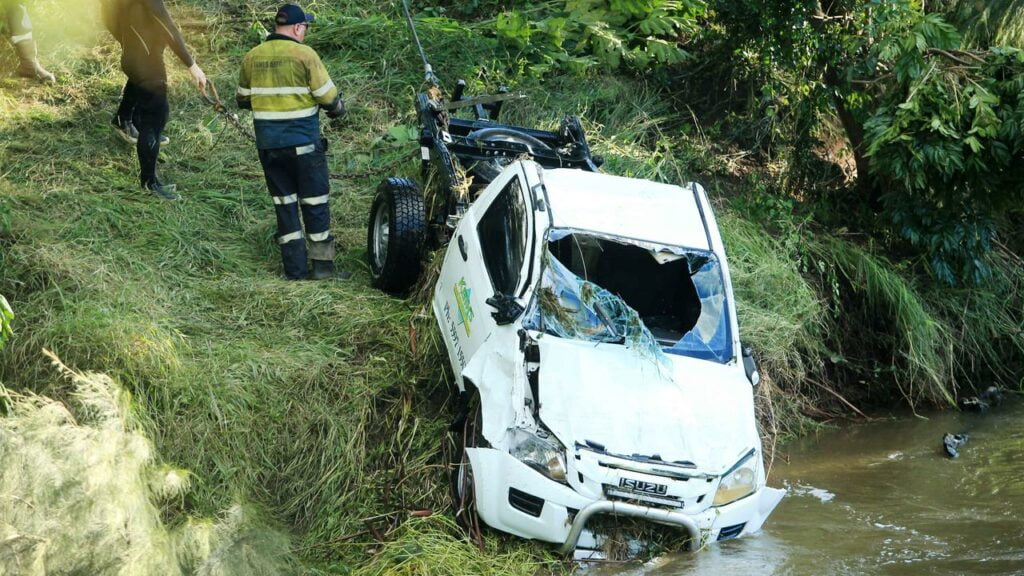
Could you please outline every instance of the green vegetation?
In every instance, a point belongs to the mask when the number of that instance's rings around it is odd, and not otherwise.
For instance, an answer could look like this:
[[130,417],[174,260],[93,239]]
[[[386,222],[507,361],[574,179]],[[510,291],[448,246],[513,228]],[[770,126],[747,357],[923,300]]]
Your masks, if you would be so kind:
[[[997,226],[995,220],[1009,208],[1019,206],[1024,198],[1019,159],[1024,152],[1020,98],[1024,52],[1004,45],[970,50],[958,30],[939,13],[927,13],[918,0],[880,2],[857,0],[835,2],[742,0],[709,2],[725,34],[715,40],[717,48],[751,56],[747,64],[751,82],[763,83],[757,108],[774,124],[772,132],[794,156],[806,156],[823,119],[840,125],[858,174],[859,196],[843,199],[841,207],[853,214],[868,210],[882,217],[885,227],[929,259],[932,274],[945,283],[980,283],[990,272],[986,261]],[[843,225],[863,229],[865,223],[852,218]]]
[[172,506],[188,492],[192,479],[190,472],[160,465],[154,457],[152,445],[139,428],[131,395],[104,375],[72,372],[49,353],[61,375],[70,379],[69,399],[75,410],[51,399],[11,392],[0,386],[0,400],[9,414],[0,420],[0,493],[0,537],[0,565],[5,574],[32,575],[80,573],[96,574],[113,573],[132,575],[169,574],[273,575],[289,572],[289,539],[281,532],[269,528],[257,511],[236,505],[215,519],[193,518],[172,528],[161,520],[161,507]]
[[[113,135],[108,123],[123,82],[111,38],[96,34],[95,5],[77,0],[38,0],[35,17],[44,60],[60,77],[53,87],[0,78],[0,289],[18,316],[0,310],[2,435],[26,443],[0,443],[4,462],[20,461],[25,478],[0,469],[1,494],[31,495],[42,507],[32,512],[0,497],[0,539],[16,534],[31,562],[67,562],[68,572],[115,573],[128,558],[140,555],[199,574],[316,572],[345,574],[554,573],[570,570],[546,547],[488,533],[484,551],[465,541],[448,517],[444,443],[452,413],[450,376],[423,298],[400,301],[370,289],[364,260],[366,212],[379,179],[417,171],[411,100],[423,77],[400,12],[386,2],[313,2],[319,22],[309,36],[347,96],[350,112],[345,126],[325,128],[331,147],[333,228],[343,249],[338,264],[356,273],[351,281],[329,284],[281,281],[272,210],[253,145],[198,99],[173,60],[171,141],[160,170],[185,192],[182,203],[165,203],[136,190],[134,154]],[[820,45],[775,36],[758,43],[743,35],[743,14],[683,2],[554,2],[519,9],[531,31],[550,18],[566,18],[563,60],[534,52],[540,32],[530,32],[530,48],[511,44],[490,15],[518,10],[513,3],[482,0],[420,9],[420,36],[442,81],[466,78],[472,91],[504,84],[532,95],[507,111],[509,120],[554,128],[562,114],[579,114],[607,172],[673,182],[699,180],[714,200],[729,252],[744,338],[758,353],[767,377],[759,389],[762,424],[781,438],[814,427],[814,420],[881,405],[948,406],[959,394],[994,383],[1019,389],[1024,365],[1024,272],[1019,208],[993,202],[1022,164],[1019,147],[1006,149],[1011,165],[991,155],[1022,118],[1009,110],[1017,53],[990,49],[979,66],[923,77],[936,58],[897,42],[887,62],[900,66],[901,53],[926,68],[869,99],[848,93],[859,114],[889,113],[893,121],[871,138],[888,163],[924,161],[925,186],[901,185],[894,165],[872,173],[903,199],[920,197],[952,207],[921,238],[941,233],[951,250],[934,252],[878,216],[865,195],[839,176],[824,150],[847,150],[825,76],[798,79],[793,72]],[[260,38],[254,25],[269,20],[274,3],[197,0],[176,2],[175,13],[203,66],[225,97],[233,93],[239,58]],[[626,11],[632,20],[610,19],[607,30],[642,41],[645,10],[679,9],[680,25],[657,36],[685,39],[689,59],[636,59],[619,71],[571,62],[601,61],[611,53],[583,41],[587,21],[568,7]],[[957,206],[935,196],[948,156],[916,158],[896,124],[918,136],[961,142],[973,136],[983,148],[959,147],[964,166],[983,164],[961,189],[971,201],[991,195],[973,244],[946,237]],[[987,277],[950,264],[953,288],[927,262],[963,249],[978,257]],[[33,491],[91,473],[102,483],[90,497],[72,483],[66,505]],[[114,518],[137,525],[141,538],[109,545]],[[44,347],[84,374],[53,369]],[[942,105],[943,88],[962,94],[961,107]],[[945,132],[920,124],[933,108]],[[39,543],[54,522],[67,529]],[[74,556],[70,550],[98,550],[95,556]],[[640,44],[625,43],[624,61]]]

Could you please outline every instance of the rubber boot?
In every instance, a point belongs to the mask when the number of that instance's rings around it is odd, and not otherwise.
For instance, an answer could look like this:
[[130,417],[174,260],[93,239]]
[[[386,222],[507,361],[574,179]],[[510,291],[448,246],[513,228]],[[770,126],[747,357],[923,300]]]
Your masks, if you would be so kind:
[[351,275],[348,271],[338,271],[335,266],[334,262],[329,260],[311,260],[312,264],[312,271],[311,278],[314,280],[329,280],[333,279],[340,280],[348,279]]
[[51,73],[42,67],[37,58],[37,52],[34,40],[24,40],[14,45],[19,58],[20,64],[17,70],[17,74],[22,77],[31,78],[46,83],[51,83],[55,82],[55,76]]

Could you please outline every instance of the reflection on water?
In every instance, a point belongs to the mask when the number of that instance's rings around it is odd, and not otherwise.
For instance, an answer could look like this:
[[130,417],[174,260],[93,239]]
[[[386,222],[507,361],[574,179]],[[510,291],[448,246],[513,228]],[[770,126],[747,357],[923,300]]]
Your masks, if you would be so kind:
[[[949,413],[852,425],[811,438],[780,451],[785,462],[776,461],[768,483],[789,488],[789,493],[758,535],[721,543],[697,554],[680,554],[654,560],[644,565],[607,566],[586,570],[589,574],[617,574],[670,576],[726,574],[755,575],[1008,575],[1024,576],[1024,404],[1017,402],[997,408],[986,415]],[[949,459],[942,451],[942,435],[947,432],[970,434],[957,459]]]

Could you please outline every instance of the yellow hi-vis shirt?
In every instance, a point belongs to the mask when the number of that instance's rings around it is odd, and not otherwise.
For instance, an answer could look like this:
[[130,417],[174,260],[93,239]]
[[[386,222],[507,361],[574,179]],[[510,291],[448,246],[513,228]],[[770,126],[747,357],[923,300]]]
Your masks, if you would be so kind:
[[313,49],[287,36],[271,34],[266,41],[249,51],[243,58],[236,98],[239,107],[252,109],[258,149],[268,149],[308,145],[320,140],[319,107],[332,105],[339,94],[320,58]]

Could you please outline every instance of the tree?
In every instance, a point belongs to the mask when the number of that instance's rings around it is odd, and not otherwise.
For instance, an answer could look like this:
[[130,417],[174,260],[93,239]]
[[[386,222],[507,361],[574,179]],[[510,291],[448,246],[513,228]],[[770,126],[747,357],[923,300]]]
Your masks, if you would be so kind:
[[736,49],[759,54],[772,88],[768,92],[804,115],[832,114],[844,128],[857,168],[859,193],[855,200],[885,218],[892,230],[926,255],[937,278],[949,283],[961,280],[980,281],[987,273],[985,259],[995,232],[995,216],[1024,198],[1024,101],[1022,85],[1024,58],[1016,48],[964,49],[959,32],[938,13],[927,13],[919,0],[711,0],[715,21],[724,26]]

